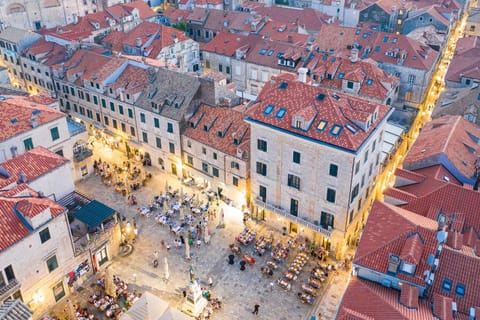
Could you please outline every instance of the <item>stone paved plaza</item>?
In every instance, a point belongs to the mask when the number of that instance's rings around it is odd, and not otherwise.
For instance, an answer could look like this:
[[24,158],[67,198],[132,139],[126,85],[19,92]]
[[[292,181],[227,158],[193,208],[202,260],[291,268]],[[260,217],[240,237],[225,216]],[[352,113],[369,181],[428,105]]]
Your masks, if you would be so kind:
[[[311,258],[289,293],[285,291],[274,282],[281,277],[281,273],[295,256],[295,251],[290,253],[285,263],[269,278],[263,275],[260,269],[265,263],[269,256],[255,257],[258,261],[253,265],[247,265],[245,272],[239,269],[239,257],[236,255],[235,265],[229,265],[226,258],[231,252],[228,245],[235,242],[235,238],[244,228],[241,212],[220,202],[219,207],[213,206],[218,211],[222,207],[225,213],[225,228],[218,228],[218,213],[215,221],[208,221],[212,236],[208,246],[203,242],[199,249],[193,245],[190,250],[192,258],[189,262],[185,258],[185,248],[175,248],[173,241],[176,237],[169,230],[168,226],[164,227],[156,223],[154,219],[137,215],[137,207],[147,205],[155,194],[159,194],[165,190],[165,178],[174,190],[182,187],[184,193],[191,195],[200,192],[182,185],[176,178],[149,168],[153,176],[146,186],[135,192],[138,202],[138,206],[127,206],[125,197],[103,184],[99,176],[92,176],[76,185],[77,191],[103,202],[116,210],[130,221],[137,220],[138,234],[132,254],[126,257],[118,257],[111,261],[110,270],[114,274],[143,291],[149,291],[168,301],[173,307],[180,307],[184,299],[182,293],[189,281],[189,267],[193,266],[195,276],[203,287],[207,287],[207,280],[210,275],[213,281],[212,297],[221,298],[224,308],[214,313],[213,319],[310,319],[312,314],[322,313],[322,319],[333,319],[347,282],[348,272],[340,271],[335,275],[331,275],[325,284],[318,290],[319,296],[313,306],[302,304],[296,296],[301,284],[308,278],[310,271],[317,261]],[[271,230],[263,223],[248,221],[248,226],[256,230],[258,235],[269,235],[273,232],[274,243],[287,237]],[[100,153],[97,149],[95,157],[111,163],[121,161],[121,153],[108,151]],[[164,276],[164,257],[167,257],[170,277],[167,282]],[[153,268],[154,251],[159,250],[159,268]],[[257,303],[261,306],[258,316],[252,315],[253,306]],[[168,242],[171,246],[170,252],[161,246],[161,240]],[[253,253],[253,244],[242,248],[243,252]]]

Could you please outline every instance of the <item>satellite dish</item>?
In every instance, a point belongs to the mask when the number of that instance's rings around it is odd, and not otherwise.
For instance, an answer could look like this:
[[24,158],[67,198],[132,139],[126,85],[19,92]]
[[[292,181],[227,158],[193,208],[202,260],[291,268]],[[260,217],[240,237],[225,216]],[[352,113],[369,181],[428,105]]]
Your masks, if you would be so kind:
[[444,243],[446,241],[448,233],[442,230],[440,230],[439,232],[438,230],[437,237],[437,241],[440,243]]
[[431,266],[434,264],[435,257],[434,254],[430,254],[429,253],[428,258],[427,262],[428,260],[428,265]]

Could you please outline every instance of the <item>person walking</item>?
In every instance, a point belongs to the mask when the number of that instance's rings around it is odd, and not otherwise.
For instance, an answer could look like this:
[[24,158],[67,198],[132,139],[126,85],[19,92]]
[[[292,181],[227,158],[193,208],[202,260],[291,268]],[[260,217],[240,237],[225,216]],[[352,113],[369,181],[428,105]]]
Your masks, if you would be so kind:
[[210,289],[213,285],[213,280],[211,276],[209,276],[208,281],[208,282]]
[[260,305],[259,307],[259,304],[255,304],[254,307],[254,311],[251,313],[254,314],[258,315]]

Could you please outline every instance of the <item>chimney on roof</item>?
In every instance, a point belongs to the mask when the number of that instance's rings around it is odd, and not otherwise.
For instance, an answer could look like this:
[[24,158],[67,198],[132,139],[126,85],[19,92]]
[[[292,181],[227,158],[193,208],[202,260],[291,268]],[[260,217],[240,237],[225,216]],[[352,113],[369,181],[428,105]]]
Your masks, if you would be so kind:
[[356,63],[358,60],[358,48],[355,48],[355,47],[351,49],[351,54],[350,59],[352,63]]
[[32,128],[34,128],[38,127],[38,118],[36,116],[32,116],[30,119],[30,123]]
[[73,22],[74,24],[78,24],[78,15],[77,14],[73,14]]
[[298,69],[298,80],[303,83],[306,83],[307,81],[307,75],[308,69],[303,67]]
[[135,45],[136,47],[140,47],[142,46],[142,42],[141,37],[140,39],[139,37],[135,39]]
[[20,173],[19,176],[18,183],[27,183],[28,181],[27,177],[25,173]]

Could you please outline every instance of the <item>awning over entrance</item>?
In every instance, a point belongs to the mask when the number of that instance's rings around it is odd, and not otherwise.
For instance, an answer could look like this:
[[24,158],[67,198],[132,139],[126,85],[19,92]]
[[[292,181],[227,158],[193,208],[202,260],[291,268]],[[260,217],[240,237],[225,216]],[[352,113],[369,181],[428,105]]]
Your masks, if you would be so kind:
[[79,220],[86,224],[91,228],[97,227],[99,225],[115,214],[115,210],[95,200],[93,200],[81,208],[76,212],[75,211],[74,217]]

